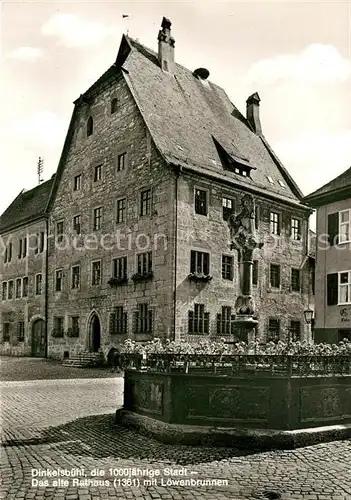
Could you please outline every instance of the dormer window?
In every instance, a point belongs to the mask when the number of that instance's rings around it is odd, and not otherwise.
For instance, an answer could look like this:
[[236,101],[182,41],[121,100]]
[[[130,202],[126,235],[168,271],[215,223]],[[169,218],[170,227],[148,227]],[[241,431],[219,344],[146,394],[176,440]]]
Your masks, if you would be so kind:
[[285,188],[285,185],[283,181],[279,180],[278,181],[279,185],[284,188]]
[[257,168],[250,164],[249,160],[239,155],[239,151],[237,149],[234,144],[233,144],[226,149],[212,136],[213,140],[223,167],[224,169],[229,170],[238,175],[245,177],[250,177],[251,170],[255,170]]
[[268,175],[267,178],[269,182],[269,183],[274,184],[273,178],[272,177]]
[[87,136],[91,136],[93,133],[93,119],[91,116],[88,118],[87,125]]

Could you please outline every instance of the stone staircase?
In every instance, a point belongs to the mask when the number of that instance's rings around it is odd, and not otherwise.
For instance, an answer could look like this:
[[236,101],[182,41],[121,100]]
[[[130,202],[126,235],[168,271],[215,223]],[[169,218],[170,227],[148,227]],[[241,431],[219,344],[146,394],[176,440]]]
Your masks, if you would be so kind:
[[92,353],[87,351],[83,351],[72,355],[70,357],[63,360],[63,365],[66,366],[81,368],[102,366],[102,359],[99,353]]

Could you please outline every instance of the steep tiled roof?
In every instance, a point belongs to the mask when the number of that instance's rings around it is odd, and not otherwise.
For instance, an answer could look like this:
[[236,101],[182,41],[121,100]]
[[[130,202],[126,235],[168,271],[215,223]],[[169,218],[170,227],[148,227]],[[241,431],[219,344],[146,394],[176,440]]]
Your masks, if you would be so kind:
[[[177,64],[174,76],[161,70],[156,53],[132,39],[125,37],[121,44],[130,44],[131,50],[123,63],[124,76],[155,142],[162,155],[171,163],[177,163],[185,167],[192,166],[200,173],[210,173],[219,178],[235,181],[239,187],[246,187],[266,193],[276,195],[283,200],[300,203],[302,195],[298,188],[272,151],[265,138],[255,134],[246,119],[232,103],[223,89],[209,81],[203,81],[195,77],[191,71]],[[253,168],[250,178],[243,177],[223,168],[215,143],[214,138],[231,156],[249,163]],[[269,175],[273,180],[273,184],[268,180]]]
[[11,228],[36,218],[45,213],[45,210],[50,194],[54,178],[51,179],[43,183],[28,191],[22,191],[0,217],[0,232]]
[[346,196],[351,197],[351,167],[334,179],[315,191],[305,197],[305,201],[313,205],[315,201],[319,204],[317,200],[318,198],[322,199],[332,195],[343,192]]

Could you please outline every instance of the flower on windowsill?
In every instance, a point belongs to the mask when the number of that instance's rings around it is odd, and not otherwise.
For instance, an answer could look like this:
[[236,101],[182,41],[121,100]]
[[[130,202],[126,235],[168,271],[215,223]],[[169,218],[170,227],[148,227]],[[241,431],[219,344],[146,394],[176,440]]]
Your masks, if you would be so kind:
[[111,277],[108,282],[108,284],[112,287],[121,285],[127,283],[128,280],[127,277]]
[[200,273],[190,273],[188,276],[189,281],[190,280],[199,281],[209,282],[208,281],[212,280],[212,276],[208,274]]
[[145,280],[152,279],[153,275],[153,272],[151,271],[144,273],[143,274],[137,273],[134,274],[131,279],[134,281],[140,281]]

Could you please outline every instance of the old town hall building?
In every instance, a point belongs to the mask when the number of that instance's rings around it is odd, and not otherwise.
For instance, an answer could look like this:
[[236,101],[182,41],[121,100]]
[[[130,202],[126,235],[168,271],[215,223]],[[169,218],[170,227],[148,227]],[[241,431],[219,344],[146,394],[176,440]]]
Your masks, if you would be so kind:
[[51,180],[19,195],[0,218],[0,230],[6,249],[1,264],[2,297],[1,306],[1,352],[43,355],[64,358],[78,351],[94,352],[122,342],[128,337],[141,342],[156,337],[190,341],[204,336],[234,338],[233,318],[240,277],[237,251],[229,246],[228,216],[237,210],[243,193],[251,193],[255,203],[255,227],[265,245],[254,255],[253,286],[259,324],[257,334],[262,340],[308,337],[302,313],[312,302],[311,278],[314,260],[310,258],[308,219],[311,211],[303,202],[302,194],[267,142],[262,132],[259,113],[260,96],[256,93],[248,97],[246,117],[241,114],[221,88],[211,82],[207,69],[188,70],[175,62],[175,42],[171,35],[171,22],[164,17],[158,39],[158,54],[127,36],[123,36],[115,63],[76,101],[56,174]]

